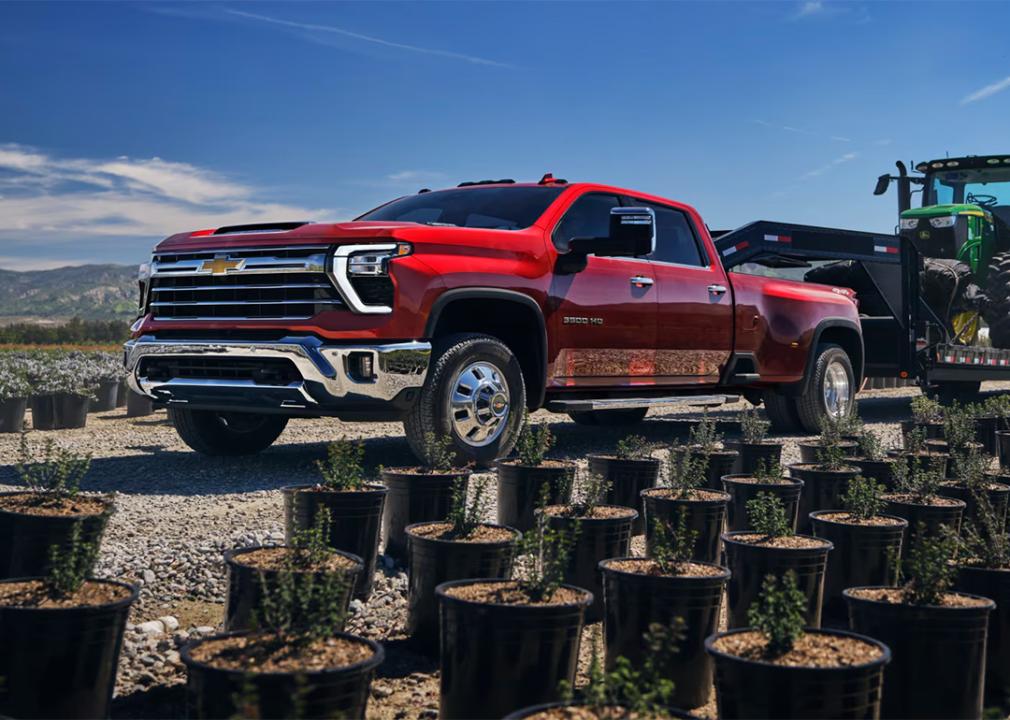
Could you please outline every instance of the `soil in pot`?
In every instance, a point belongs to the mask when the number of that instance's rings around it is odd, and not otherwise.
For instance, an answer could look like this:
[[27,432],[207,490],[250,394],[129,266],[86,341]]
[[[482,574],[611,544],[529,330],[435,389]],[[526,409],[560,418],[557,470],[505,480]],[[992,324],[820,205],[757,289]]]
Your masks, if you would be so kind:
[[790,570],[796,571],[798,589],[805,595],[807,602],[805,619],[808,627],[820,628],[825,571],[828,555],[833,546],[825,539],[803,535],[769,536],[747,531],[724,533],[722,537],[727,565],[732,574],[728,584],[728,625],[729,629],[749,626],[748,611],[760,593],[765,576],[771,574],[780,577]]
[[801,494],[804,482],[796,478],[778,477],[757,477],[745,475],[728,475],[723,478],[724,489],[730,496],[727,512],[727,527],[730,531],[749,530],[750,526],[746,506],[748,502],[756,497],[758,493],[765,492],[775,495],[785,506],[787,516],[790,520],[792,529],[796,529]]
[[[937,491],[939,495],[964,501],[966,505],[962,518],[962,523],[975,522],[978,516],[978,502],[973,491],[969,488],[954,481],[947,481],[940,484]],[[1010,496],[1010,485],[997,482],[987,482],[984,490],[994,511],[1001,523],[1005,524]]]
[[837,469],[827,469],[816,463],[801,463],[787,466],[792,477],[802,480],[804,484],[798,509],[797,532],[807,533],[811,531],[810,513],[822,510],[837,510],[842,508],[841,498],[845,493],[851,479],[859,475],[859,467],[847,466]]
[[467,470],[456,470],[444,472],[435,472],[420,468],[395,468],[381,470],[381,480],[388,490],[383,512],[382,535],[385,541],[385,554],[399,560],[407,559],[407,539],[404,531],[407,526],[417,523],[444,520],[449,514],[454,488],[459,481],[467,483],[471,473]]
[[848,608],[842,592],[849,587],[871,585],[895,585],[898,580],[894,558],[900,558],[902,540],[908,521],[896,516],[878,515],[863,520],[843,511],[819,511],[811,514],[813,535],[830,541],[833,546],[826,568],[822,617],[822,626],[846,629],[848,625]]
[[651,556],[654,533],[654,521],[663,522],[675,536],[681,514],[684,513],[686,530],[698,532],[691,559],[700,562],[717,562],[720,554],[720,538],[730,497],[728,493],[702,489],[694,490],[682,495],[672,488],[658,487],[643,491],[642,497],[645,514],[646,540],[646,553]]
[[320,485],[283,487],[286,543],[290,545],[296,531],[311,529],[316,522],[319,509],[326,508],[329,512],[330,520],[327,544],[332,548],[356,555],[362,559],[364,566],[354,591],[354,597],[365,600],[370,596],[376,566],[380,526],[387,489],[383,485],[368,484],[358,491],[331,491]]
[[878,639],[891,649],[892,661],[886,669],[884,679],[885,689],[881,711],[881,718],[980,718],[983,710],[983,683],[988,615],[995,605],[991,599],[960,593],[943,593],[941,605],[914,605],[905,603],[902,588],[848,588],[844,594],[849,605],[851,628],[856,632]]
[[30,405],[32,416],[32,428],[36,430],[51,430],[56,429],[57,425],[56,418],[56,395],[37,395],[30,398]]
[[513,528],[497,525],[481,524],[467,536],[457,536],[448,521],[411,525],[406,530],[409,552],[407,633],[415,650],[433,656],[438,655],[438,603],[434,588],[445,582],[469,578],[509,579],[511,576],[519,532]]
[[691,562],[677,563],[673,574],[665,574],[655,561],[643,558],[615,558],[601,561],[599,568],[602,573],[605,610],[604,628],[606,644],[606,669],[612,671],[618,657],[625,656],[637,670],[649,653],[643,638],[654,622],[668,627],[677,616],[684,620],[684,637],[678,644],[678,650],[661,671],[663,676],[673,680],[675,688],[671,703],[677,707],[692,708],[703,706],[708,702],[712,680],[713,664],[704,649],[705,639],[717,630],[723,591],[729,577],[729,570],[716,564]]
[[80,540],[84,543],[99,545],[108,520],[114,509],[110,499],[100,496],[78,494],[72,497],[65,497],[50,493],[16,491],[0,493],[0,579],[23,577],[38,577],[44,575],[49,565],[49,548],[55,544],[65,551],[70,545],[75,525],[81,523]]
[[[823,446],[819,440],[802,442],[797,443],[800,455],[800,463],[807,464],[814,464],[820,462],[820,456]],[[837,443],[845,455],[851,455],[856,453],[858,449],[858,442],[851,440],[842,440]]]
[[890,659],[889,648],[873,638],[835,630],[809,630],[796,640],[792,650],[775,658],[767,657],[767,639],[760,631],[745,629],[713,635],[705,645],[715,659],[715,681],[718,717],[727,720],[754,718],[862,719],[878,717],[882,694],[884,669]]
[[533,600],[517,582],[502,580],[461,580],[441,584],[436,589],[440,610],[440,719],[500,718],[520,708],[561,700],[560,681],[574,682],[585,610],[592,601],[592,594],[584,589],[563,585],[547,600]]
[[572,505],[557,505],[543,508],[550,528],[571,533],[578,524],[578,534],[569,554],[564,576],[564,582],[590,591],[595,599],[585,612],[585,622],[594,622],[602,619],[604,614],[602,580],[598,566],[601,561],[609,558],[630,556],[631,552],[632,525],[638,514],[634,509],[610,505],[594,506],[586,515],[578,515]]
[[728,440],[723,443],[727,449],[737,451],[738,457],[731,472],[735,474],[746,474],[755,472],[761,467],[767,470],[780,465],[783,447],[781,442],[773,440],[765,440],[758,442],[749,442],[742,440]]
[[[346,611],[358,576],[363,569],[363,560],[358,556],[335,550],[329,552],[321,564],[309,561],[306,551],[288,547],[274,547],[259,546],[227,551],[224,556],[228,572],[228,584],[225,613],[225,630],[230,631],[253,629],[256,617],[261,616],[264,593],[274,593],[281,583],[283,573],[291,573],[297,578],[295,583],[309,582],[320,583],[333,576],[341,578],[345,586],[342,595],[341,607]],[[299,619],[296,613],[294,621]],[[338,629],[343,629],[342,623]]]
[[[923,525],[924,536],[929,537],[936,535],[944,524],[950,526],[956,533],[960,531],[961,521],[965,506],[964,501],[932,495],[924,501],[916,496],[906,493],[887,493],[882,496],[886,503],[886,513],[908,520],[908,526],[904,531],[902,545],[902,556],[907,559],[909,554],[916,545],[920,535],[920,524]],[[903,567],[908,567],[903,560]]]
[[624,458],[602,455],[588,455],[589,471],[605,478],[611,484],[606,496],[606,502],[611,505],[633,508],[638,512],[638,516],[634,522],[632,531],[635,536],[645,533],[644,510],[641,495],[642,491],[655,486],[658,480],[661,462],[655,458]]
[[499,461],[497,468],[498,479],[497,500],[498,524],[515,528],[523,532],[534,527],[535,510],[541,501],[541,496],[546,486],[548,505],[570,503],[577,465],[572,463],[546,459],[538,466],[524,465],[516,461]]
[[989,617],[986,651],[986,667],[984,687],[985,707],[1004,707],[1010,700],[1010,568],[988,568],[970,564],[963,564],[958,569],[953,588],[961,592],[991,599],[996,603],[996,607]]
[[27,398],[14,398],[0,402],[0,433],[20,433],[24,427],[26,411],[28,402]]
[[376,642],[345,633],[308,642],[294,643],[288,638],[271,634],[251,633],[228,633],[189,643],[182,649],[181,656],[187,668],[187,713],[189,717],[212,718],[245,717],[249,706],[256,709],[255,717],[272,718],[294,717],[307,718],[364,718],[374,670],[384,659],[384,649]]
[[63,599],[52,599],[39,579],[18,579],[0,582],[0,678],[0,716],[23,718],[108,718],[123,635],[130,608],[139,593],[136,587],[119,582],[104,580],[88,580],[74,593]]
[[56,424],[56,429],[75,429],[85,427],[91,398],[70,393],[62,393],[55,396]]

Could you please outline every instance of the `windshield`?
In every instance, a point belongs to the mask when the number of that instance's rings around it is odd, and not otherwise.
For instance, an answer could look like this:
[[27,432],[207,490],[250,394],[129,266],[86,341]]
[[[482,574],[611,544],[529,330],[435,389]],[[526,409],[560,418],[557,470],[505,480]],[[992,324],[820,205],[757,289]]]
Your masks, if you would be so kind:
[[926,205],[968,203],[990,208],[996,206],[1010,206],[1010,168],[1000,167],[945,171],[931,175],[928,186],[929,196],[926,200]]
[[362,215],[357,220],[414,222],[423,224],[509,230],[516,230],[531,226],[544,212],[565,188],[562,186],[487,186],[427,192],[401,198]]

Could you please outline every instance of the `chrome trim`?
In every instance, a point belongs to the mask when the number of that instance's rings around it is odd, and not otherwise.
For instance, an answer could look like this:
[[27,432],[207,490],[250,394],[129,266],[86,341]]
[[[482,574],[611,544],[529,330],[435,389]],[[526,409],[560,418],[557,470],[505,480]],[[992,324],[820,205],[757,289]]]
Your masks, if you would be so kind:
[[368,305],[362,302],[351,284],[348,272],[349,257],[358,252],[378,252],[395,250],[398,243],[382,243],[380,244],[363,244],[338,246],[334,251],[332,271],[328,273],[343,298],[352,311],[362,314],[388,314],[392,312],[392,307],[384,305]]
[[208,285],[165,287],[153,288],[151,292],[178,292],[201,291],[221,291],[259,289],[267,290],[286,289],[329,289],[334,286],[327,282],[319,283],[266,284],[236,285]]
[[[324,408],[338,405],[349,396],[379,401],[390,401],[405,389],[422,387],[426,377],[431,353],[431,343],[420,341],[367,345],[326,345],[315,337],[292,337],[270,342],[229,342],[174,340],[159,340],[151,335],[125,343],[125,362],[130,388],[148,397],[164,402],[190,403],[202,394],[211,402],[225,394],[250,406],[293,408],[303,401],[306,408]],[[176,378],[166,381],[156,381],[139,374],[142,358],[185,356],[244,358],[281,358],[290,360],[303,380],[286,385],[261,385],[252,381],[196,378]],[[350,366],[350,356],[354,353],[372,353],[373,377],[368,380],[355,377]]]
[[[256,247],[223,247],[200,249],[189,249],[181,248],[177,250],[168,249],[160,250],[155,250],[153,254],[155,258],[161,255],[208,255],[212,257],[217,254],[228,253],[261,252],[275,250],[318,250],[327,251],[330,247],[325,244],[321,245],[311,244],[282,244],[278,245],[267,245]],[[231,237],[232,234],[216,236],[204,236],[196,239],[201,240],[220,237],[224,238]]]
[[[330,299],[308,299],[304,300],[243,300],[221,301],[177,301],[151,302],[150,307],[199,306],[257,305],[343,305],[342,300]],[[190,318],[171,318],[175,319],[192,319]]]
[[640,275],[636,275],[629,278],[630,283],[635,286],[640,287],[646,287],[654,285],[654,279],[650,277]]
[[549,401],[545,406],[548,411],[561,413],[600,410],[616,410],[620,409],[645,408],[663,405],[685,405],[693,407],[713,407],[735,402],[739,399],[738,395],[690,395],[640,398],[611,398],[589,399],[558,399]]
[[253,256],[242,258],[233,258],[233,251],[224,251],[220,250],[216,253],[223,258],[228,258],[244,261],[240,267],[216,274],[202,266],[211,258],[184,260],[171,263],[152,262],[151,277],[217,276],[286,273],[323,273],[326,269],[326,254],[315,254],[303,257],[287,258],[264,256]]

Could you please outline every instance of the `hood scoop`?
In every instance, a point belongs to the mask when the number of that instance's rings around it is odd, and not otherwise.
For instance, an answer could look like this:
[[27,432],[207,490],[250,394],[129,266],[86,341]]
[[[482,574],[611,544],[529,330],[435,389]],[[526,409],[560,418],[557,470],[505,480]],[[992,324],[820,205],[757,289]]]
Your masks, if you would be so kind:
[[308,221],[295,221],[291,222],[260,223],[228,226],[216,229],[213,233],[214,236],[225,235],[279,232],[285,232],[293,230],[308,224]]

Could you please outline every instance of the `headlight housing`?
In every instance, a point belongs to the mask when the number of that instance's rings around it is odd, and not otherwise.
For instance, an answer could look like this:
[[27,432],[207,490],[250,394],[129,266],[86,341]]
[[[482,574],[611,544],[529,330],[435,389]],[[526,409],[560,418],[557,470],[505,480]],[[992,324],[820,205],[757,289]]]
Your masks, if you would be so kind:
[[397,243],[391,247],[384,245],[382,250],[372,250],[358,251],[348,257],[347,274],[353,277],[372,277],[388,275],[388,263],[392,259],[409,255],[413,248],[407,243]]
[[946,216],[944,217],[938,217],[930,218],[930,225],[934,228],[949,228],[955,225],[957,217],[955,216]]
[[[354,312],[362,314],[387,314],[392,312],[392,282],[389,278],[389,263],[412,253],[412,247],[409,243],[399,242],[351,245],[338,246],[334,251],[330,276],[348,307]],[[385,287],[379,288],[378,297],[372,297],[370,303],[363,299],[362,294],[369,295],[363,288],[361,293],[355,285],[378,282]]]
[[151,262],[146,262],[139,265],[138,270],[138,287],[139,291],[138,304],[138,309],[140,314],[144,313],[146,309],[148,300],[148,292],[152,270]]
[[899,222],[899,226],[901,230],[913,230],[917,228],[919,222],[918,218],[901,218]]

